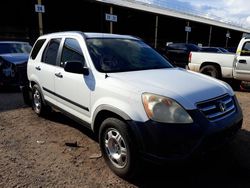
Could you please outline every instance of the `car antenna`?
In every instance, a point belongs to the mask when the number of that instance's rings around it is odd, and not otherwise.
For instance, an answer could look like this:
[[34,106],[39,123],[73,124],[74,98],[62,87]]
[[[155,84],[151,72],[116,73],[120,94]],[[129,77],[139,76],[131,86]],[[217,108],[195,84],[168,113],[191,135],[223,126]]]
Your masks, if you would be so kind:
[[105,73],[105,79],[109,77],[107,73]]

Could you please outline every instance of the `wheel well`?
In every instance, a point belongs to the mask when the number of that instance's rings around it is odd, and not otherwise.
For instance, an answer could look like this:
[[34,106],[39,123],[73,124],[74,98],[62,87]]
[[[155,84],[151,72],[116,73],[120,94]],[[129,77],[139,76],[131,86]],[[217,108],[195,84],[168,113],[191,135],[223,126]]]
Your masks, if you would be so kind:
[[217,67],[216,68],[219,72],[221,78],[222,76],[221,66],[217,63],[211,62],[206,62],[202,63],[202,65],[200,66],[200,70],[205,66],[210,65],[215,66],[213,67]]
[[[39,85],[39,84],[38,84],[34,81],[30,81],[30,83],[31,89],[30,87],[31,91],[31,93],[34,85],[38,85],[39,88],[41,89]],[[46,101],[45,101],[43,93],[41,93],[43,103],[46,104]]]
[[36,83],[37,82],[31,81],[30,84],[31,87],[33,87]]
[[98,135],[100,126],[101,126],[101,123],[106,119],[111,117],[119,119],[123,121],[125,121],[122,117],[115,113],[107,110],[103,110],[99,112],[96,116],[95,121],[94,119],[94,124],[93,129],[94,133]]

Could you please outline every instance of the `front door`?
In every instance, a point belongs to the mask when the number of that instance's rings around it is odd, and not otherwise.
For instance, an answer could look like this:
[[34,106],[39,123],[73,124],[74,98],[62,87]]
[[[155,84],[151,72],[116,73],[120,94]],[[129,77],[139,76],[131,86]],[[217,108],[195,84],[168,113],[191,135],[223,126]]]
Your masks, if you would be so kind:
[[234,78],[245,81],[250,81],[250,41],[246,41],[242,48],[241,52],[236,52],[240,54],[238,54],[235,59],[234,66]]
[[57,66],[55,72],[55,91],[57,98],[58,102],[58,106],[68,112],[77,117],[78,117],[86,122],[90,122],[90,93],[91,89],[90,85],[92,76],[90,75],[86,76],[82,74],[71,73],[64,71],[64,64],[69,61],[73,62],[75,61],[82,62],[82,66],[85,66],[85,59],[82,50],[78,41],[76,38],[66,38],[62,49],[60,61],[60,65]]

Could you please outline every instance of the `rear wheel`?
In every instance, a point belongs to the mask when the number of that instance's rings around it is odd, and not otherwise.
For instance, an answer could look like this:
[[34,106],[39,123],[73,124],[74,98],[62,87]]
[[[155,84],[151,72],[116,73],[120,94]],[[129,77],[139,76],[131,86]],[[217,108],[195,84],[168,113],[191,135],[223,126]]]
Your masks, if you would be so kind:
[[48,111],[48,106],[46,106],[43,100],[42,95],[41,89],[40,89],[38,85],[35,84],[32,88],[32,107],[36,114],[40,116],[41,116],[45,115]]
[[116,118],[109,118],[105,120],[104,120],[100,128],[99,137],[99,141],[101,150],[104,158],[106,162],[112,171],[119,176],[123,178],[130,178],[135,174],[137,166],[136,162],[135,162],[137,158],[135,147],[132,143],[131,135],[129,135],[129,131],[127,126],[126,123]]
[[28,86],[22,86],[21,89],[23,97],[24,103],[27,105],[31,106],[31,99],[30,95],[29,88]]
[[219,70],[216,66],[212,65],[207,65],[203,66],[200,70],[200,72],[206,75],[219,79],[221,78],[221,75]]

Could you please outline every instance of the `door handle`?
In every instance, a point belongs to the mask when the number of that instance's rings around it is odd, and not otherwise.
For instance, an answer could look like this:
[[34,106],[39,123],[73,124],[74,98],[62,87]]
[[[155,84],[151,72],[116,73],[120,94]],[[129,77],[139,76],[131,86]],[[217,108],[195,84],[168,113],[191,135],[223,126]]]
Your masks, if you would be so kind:
[[238,62],[243,64],[247,64],[247,61],[245,60],[239,60]]
[[35,67],[35,69],[40,71],[41,70],[40,66],[36,66],[38,67]]
[[59,72],[60,73],[55,73],[55,77],[56,76],[60,78],[63,78],[63,75]]

